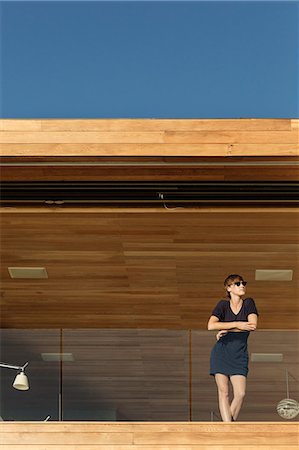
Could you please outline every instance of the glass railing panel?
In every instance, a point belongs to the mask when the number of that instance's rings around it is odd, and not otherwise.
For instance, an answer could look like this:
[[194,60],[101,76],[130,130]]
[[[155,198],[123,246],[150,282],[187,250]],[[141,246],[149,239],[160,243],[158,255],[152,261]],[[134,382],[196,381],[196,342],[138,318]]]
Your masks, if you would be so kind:
[[[27,391],[16,391],[12,386],[17,371],[5,368],[0,368],[1,390],[0,409],[3,420],[41,421],[50,415],[50,420],[149,421],[221,421],[215,379],[209,375],[210,352],[216,341],[214,332],[203,330],[113,329],[35,330],[1,329],[0,334],[0,361],[14,365],[29,364],[25,371],[31,388]],[[251,332],[248,340],[249,362],[246,396],[237,421],[282,421],[287,420],[277,414],[277,403],[288,397],[299,401],[299,331],[289,330],[261,331]],[[56,353],[50,362],[45,356]],[[230,384],[230,401],[233,397],[233,391]],[[299,415],[289,420],[299,421]]]
[[6,329],[0,329],[0,361],[12,365],[21,366],[28,361],[29,363],[24,372],[28,378],[29,386],[29,390],[20,390],[14,389],[12,385],[18,372],[17,370],[5,368],[0,368],[1,398],[0,402],[2,419],[6,421],[44,421],[49,415],[51,420],[58,420],[59,402],[59,362],[55,361],[43,361],[42,353],[60,353],[60,330]]
[[62,376],[63,420],[162,421],[189,421],[189,347],[187,330],[158,330],[108,329],[104,330],[88,329],[78,330],[63,330],[63,345],[64,351],[73,355],[74,362],[64,362]]
[[192,373],[191,389],[192,393],[192,421],[211,421],[211,412],[218,413],[217,400],[217,395],[214,383],[213,377],[209,375],[209,352],[215,341],[215,333],[213,334],[209,331],[192,330],[191,349]]
[[[277,404],[287,397],[287,379],[288,385],[289,397],[299,401],[299,332],[295,330],[275,330],[263,331],[259,330],[251,333],[248,339],[249,370],[246,382],[246,395],[237,421],[270,421],[299,420],[299,415],[292,419],[284,419],[277,414]],[[210,352],[216,341],[215,337],[217,332],[192,330],[192,420],[197,421],[221,421],[218,403],[217,387],[213,376],[209,375],[210,367]],[[230,404],[233,398],[233,390],[230,382],[229,387]]]

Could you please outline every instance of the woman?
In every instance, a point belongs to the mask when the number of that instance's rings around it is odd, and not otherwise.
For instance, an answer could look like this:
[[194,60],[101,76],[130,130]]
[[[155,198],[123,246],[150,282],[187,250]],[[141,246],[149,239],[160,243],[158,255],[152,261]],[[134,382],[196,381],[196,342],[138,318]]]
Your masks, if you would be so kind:
[[[245,396],[246,386],[246,379],[248,372],[248,359],[247,340],[251,331],[255,330],[257,326],[257,319],[258,313],[253,299],[249,297],[244,299],[246,288],[246,283],[241,275],[233,274],[228,276],[224,282],[227,297],[227,300],[220,300],[214,309],[208,323],[208,330],[219,330],[216,336],[217,341],[211,352],[210,363],[210,375],[214,376],[218,390],[219,408],[223,422],[236,421],[240,411]],[[234,397],[231,404],[229,404],[229,378],[233,387]]]

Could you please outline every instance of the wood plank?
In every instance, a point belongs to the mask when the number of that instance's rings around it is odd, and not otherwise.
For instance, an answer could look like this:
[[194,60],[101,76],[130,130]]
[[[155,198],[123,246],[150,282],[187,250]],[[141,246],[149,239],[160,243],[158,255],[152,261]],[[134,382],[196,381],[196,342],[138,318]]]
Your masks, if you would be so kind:
[[299,127],[299,119],[291,119],[291,128],[294,129],[298,129]]
[[140,445],[136,444],[130,445],[112,445],[108,444],[102,445],[97,444],[83,445],[61,445],[46,444],[38,445],[40,444],[21,445],[23,444],[15,445],[0,445],[0,449],[3,450],[227,450],[231,449],[236,450],[298,450],[298,445],[277,445],[273,444],[263,445],[251,445],[237,444],[232,446],[222,445],[207,445],[197,444],[193,445],[191,444],[182,445],[178,444],[168,445],[148,445],[144,444]]
[[68,144],[27,144],[5,143],[1,144],[0,155],[5,156],[81,156],[85,155],[96,156],[158,156],[156,155],[165,156],[299,156],[299,145],[295,144],[213,144],[86,144],[82,143]]
[[[119,422],[107,423],[58,422],[54,423],[23,422],[15,423],[4,422],[0,424],[1,438],[0,442],[2,450],[25,450],[29,449],[36,450],[58,449],[62,450],[70,448],[78,450],[108,449],[113,450],[196,450],[225,450],[229,448],[248,450],[268,450],[272,449],[281,450],[298,450],[298,423],[266,422],[225,423],[185,422],[159,423],[155,422],[141,423],[136,422],[124,423]],[[240,447],[237,442],[243,442]]]
[[[46,208],[43,206],[5,206],[1,208],[1,214],[64,214],[68,213],[77,214],[107,214],[111,213],[132,214],[149,214],[170,215],[169,210],[159,207],[139,207],[110,207],[101,206],[84,208],[86,207],[52,207]],[[192,207],[194,208],[182,209],[176,209],[176,215],[195,214],[200,212],[217,214],[225,212],[232,213],[236,213],[236,207]],[[267,207],[267,213],[290,213],[289,220],[293,214],[297,215],[299,211],[299,207]],[[265,208],[263,207],[251,206],[253,207],[238,207],[238,212],[257,213],[265,213]]]
[[230,146],[228,151],[227,156],[273,156],[299,156],[299,143],[296,144],[234,144]]
[[[267,165],[272,166],[277,164],[290,166],[299,163],[299,156],[295,157],[281,157],[273,156],[243,158],[245,157],[236,157],[232,160],[222,157],[186,157],[182,156],[176,157],[162,157],[158,156],[142,158],[142,161],[138,156],[130,157],[114,157],[116,158],[105,157],[81,156],[83,157],[78,157],[71,161],[66,157],[27,157],[25,163],[34,163],[45,165],[45,164],[54,165],[58,164],[67,165],[87,163],[103,165],[107,166],[117,164],[124,166],[157,166],[174,166],[178,167],[187,165],[189,167],[220,166],[224,165],[231,167],[235,165],[248,165],[248,163],[256,165]],[[25,161],[20,157],[0,157],[0,163],[7,163],[12,165],[16,163],[21,165]]]
[[62,430],[59,432],[52,433],[44,432],[22,432],[10,433],[2,432],[1,435],[2,442],[8,445],[16,445],[22,442],[22,445],[26,446],[34,444],[61,445],[77,445],[75,446],[91,444],[93,445],[100,444],[110,445],[117,444],[133,444],[133,433],[117,432],[81,432],[83,433],[75,432],[66,433]]
[[217,143],[232,144],[276,144],[294,144],[298,143],[298,131],[294,130],[277,132],[261,131],[232,131],[222,132],[218,131],[186,132],[169,131],[137,132],[132,132],[128,131],[120,132],[85,132],[81,131],[77,132],[66,131],[60,132],[16,131],[3,131],[0,135],[0,143],[104,143],[151,143],[196,144],[213,144]]
[[[230,147],[226,144],[132,144],[41,144],[23,144],[7,143],[1,144],[0,155],[5,156],[80,156],[84,155],[99,156],[158,156],[156,155],[165,156],[227,156]],[[283,144],[274,144],[281,147],[281,151],[276,154],[295,154],[295,151],[290,150],[291,144],[283,148]],[[270,149],[267,151],[271,153]]]
[[282,156],[299,156],[298,143],[298,132],[296,126],[296,120],[286,119],[119,119],[63,120],[25,120],[1,119],[0,128],[1,155],[9,157],[14,156],[33,156],[37,157],[70,156],[181,156],[189,157],[202,156],[263,156],[267,155]]
[[263,181],[266,179],[269,181],[297,181],[299,178],[299,166],[294,168],[284,167],[250,167],[246,168],[242,167],[224,168],[223,169],[214,167],[203,169],[181,168],[183,169],[143,168],[137,168],[99,167],[87,166],[83,168],[77,167],[38,167],[1,167],[1,181],[8,181],[97,181],[133,181],[177,181],[178,177],[183,177],[185,181]]
[[[125,433],[140,432],[178,432],[176,433],[185,432],[223,433],[223,432],[232,434],[243,431],[247,433],[254,432],[285,433],[290,432],[294,433],[299,432],[299,423],[292,421],[288,422],[276,421],[245,421],[232,423],[218,422],[205,422],[197,421],[191,422],[177,421],[173,422],[161,421],[157,422],[149,421],[132,421],[128,422],[126,421],[112,422],[106,421],[76,422],[66,421],[60,422],[56,421],[40,422],[24,421],[26,422],[0,422],[0,433],[4,432],[9,433],[21,432],[26,433],[43,432],[54,433],[63,431],[67,433],[75,433],[90,432],[88,433],[102,432],[106,433],[111,432]],[[207,332],[196,332],[203,333],[205,337]]]
[[266,180],[269,181],[299,181],[299,166],[289,167],[280,166],[274,167],[270,167],[266,166],[262,167],[254,166],[243,167],[239,166],[239,167],[228,168],[224,168],[224,180],[227,181],[260,181],[262,182]]
[[[0,135],[0,143],[20,143],[24,144],[33,143],[62,143],[70,144],[81,143],[85,144],[94,143],[99,143],[103,144],[108,143],[118,143],[123,144],[128,143],[132,144],[147,143],[164,143],[164,132],[126,132],[128,131],[120,132],[71,132],[67,131],[61,132],[25,132],[15,131],[13,132],[2,132]],[[292,139],[291,132],[286,132],[285,143]]]
[[41,131],[42,129],[41,120],[39,119],[0,119],[0,131]]
[[[282,131],[291,129],[291,119],[251,119],[246,119],[41,119],[41,126],[43,131],[140,131],[167,130],[171,131],[175,130],[186,131],[217,130],[237,130],[241,129],[248,130],[265,130]],[[2,119],[2,128],[6,129],[5,123],[8,119]],[[14,119],[17,128],[18,124],[18,119]]]
[[263,130],[282,131],[291,129],[291,119],[248,119],[71,119],[59,119],[41,120],[42,130],[45,131],[134,131],[191,131],[214,130]]
[[[112,432],[108,433],[94,432],[95,433],[86,432],[66,433],[62,431],[57,433],[37,432],[32,433],[28,432],[7,433],[3,432],[1,435],[2,442],[8,445],[17,445],[20,441],[24,445],[40,444],[55,445],[85,445],[90,444],[94,445],[99,444],[111,445],[116,444],[131,444],[144,445],[149,444],[153,445],[170,444],[176,445],[179,441],[181,444],[222,445],[233,445],[241,441],[247,444],[254,445],[261,445],[269,444],[273,438],[273,434],[268,432],[256,433],[236,433],[222,435],[223,433],[216,434],[212,433],[207,434],[199,432],[194,432],[190,433],[186,432],[153,432],[149,433],[145,432],[125,433]],[[296,445],[298,442],[298,433],[287,432],[289,433],[275,433],[275,441],[277,445]]]
[[246,144],[298,144],[298,130],[275,132],[265,131],[245,131],[241,130],[239,131],[228,131],[224,132],[216,131],[188,132],[178,132],[174,131],[172,132],[167,131],[164,135],[164,143],[189,143],[191,144],[196,143],[200,144],[211,143]]
[[179,444],[167,445],[142,445],[138,444],[126,445],[114,445],[107,444],[103,445],[99,444],[93,445],[72,445],[71,449],[69,445],[55,445],[46,443],[41,445],[30,444],[30,449],[28,445],[0,445],[1,450],[230,450],[294,450],[298,450],[298,445],[286,445],[288,444],[280,445],[271,444],[265,445],[249,445],[237,444],[232,446],[223,444],[224,445],[210,445],[194,444],[196,445],[189,444],[183,445]]
[[[171,444],[175,445],[178,441],[183,444],[219,445],[234,445],[238,442],[241,442],[252,445],[265,445],[273,442],[273,433],[265,431],[263,432],[254,432],[250,433],[242,432],[236,432],[229,434],[225,433],[212,433],[206,434],[202,432],[192,432],[194,433],[182,432],[178,433],[174,432],[153,432],[149,433],[145,432],[135,432],[133,436],[134,440],[134,444],[154,444],[158,445],[165,444]],[[287,433],[275,433],[275,445],[298,445],[298,433],[294,432],[289,432]]]
[[[224,181],[224,169],[220,167],[191,168],[135,167],[115,167],[111,166],[105,167],[97,167],[90,165],[83,167],[55,167],[47,166],[11,167],[1,166],[1,177],[2,181],[47,181],[62,181],[94,181],[98,180],[105,181],[172,181],[177,181],[178,177],[184,178],[184,180],[188,181]],[[257,171],[251,169],[246,171],[247,177],[253,178],[253,173],[256,178],[266,176],[268,180],[296,180],[299,176],[299,166],[292,168],[276,168],[265,170],[258,166]],[[238,177],[242,176],[242,168],[233,168],[230,172],[230,176]]]
[[162,180],[167,181],[182,179],[187,181],[200,180],[255,180],[284,181],[297,180],[299,176],[299,157],[251,157],[245,160],[243,156],[231,158],[220,157],[143,157],[142,161],[137,157],[76,157],[69,161],[67,157],[34,157],[26,156],[26,158],[20,157],[2,157],[0,162],[1,168],[1,177],[3,181],[71,180],[94,181],[100,179],[104,181],[133,181]]

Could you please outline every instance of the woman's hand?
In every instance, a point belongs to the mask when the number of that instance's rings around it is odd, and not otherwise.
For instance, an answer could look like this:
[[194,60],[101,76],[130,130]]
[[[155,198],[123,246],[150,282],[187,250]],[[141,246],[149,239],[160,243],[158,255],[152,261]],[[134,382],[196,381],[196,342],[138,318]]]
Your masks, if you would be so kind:
[[217,333],[216,338],[218,342],[220,338],[228,333],[228,330],[221,330]]
[[247,331],[254,331],[256,328],[256,324],[255,324],[252,322],[238,322],[238,326],[237,327],[242,330]]

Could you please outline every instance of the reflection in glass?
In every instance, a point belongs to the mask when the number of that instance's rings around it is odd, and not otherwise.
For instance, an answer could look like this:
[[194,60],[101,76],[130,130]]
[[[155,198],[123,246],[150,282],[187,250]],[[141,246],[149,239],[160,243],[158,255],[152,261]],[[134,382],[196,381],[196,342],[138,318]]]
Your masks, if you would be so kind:
[[47,330],[43,329],[39,330],[29,329],[0,329],[0,361],[16,362],[21,365],[28,361],[29,363],[26,370],[30,385],[30,389],[25,391],[21,391],[14,389],[12,385],[16,374],[12,370],[6,369],[0,369],[1,396],[0,409],[0,414],[3,420],[14,421],[43,421],[49,414],[52,420],[58,420],[59,382],[59,363],[50,364],[42,360],[41,353],[45,351],[59,352],[60,346],[60,330]]
[[63,363],[63,392],[64,420],[114,420],[137,421],[189,421],[188,376],[188,330],[96,330],[86,329],[84,330],[64,330],[63,335],[64,350],[74,355],[75,363]]
[[[290,390],[292,398],[299,399],[299,332],[295,330],[263,331],[259,330],[251,333],[248,341],[249,369],[245,399],[237,421],[284,421],[277,413],[276,409],[278,402],[286,397],[285,373],[286,369],[293,375],[292,380],[290,376]],[[198,331],[192,330],[192,400],[193,420],[198,421],[210,420],[214,412],[214,421],[221,421],[218,405],[217,387],[214,378],[209,375],[209,363],[210,351],[214,344],[216,332],[206,331]],[[233,391],[230,382],[230,404],[233,397]],[[274,353],[276,357],[270,358]],[[292,420],[298,421],[298,417]]]
[[[4,420],[41,421],[50,416],[49,420],[140,421],[220,421],[216,384],[214,378],[209,375],[209,365],[210,351],[215,342],[216,332],[195,330],[142,329],[87,329],[41,330],[1,329],[0,361],[21,364],[29,361],[26,371],[30,384],[29,391],[18,391],[12,387],[16,373],[12,370],[0,368],[1,390],[0,413]],[[289,373],[289,394],[292,399],[299,400],[299,332],[282,330],[274,331],[258,331],[250,334],[248,346],[250,360],[246,396],[238,421],[282,421],[287,420],[277,414],[277,404],[287,397],[285,370]],[[299,421],[299,415],[290,420]],[[230,388],[230,401],[233,394]]]

